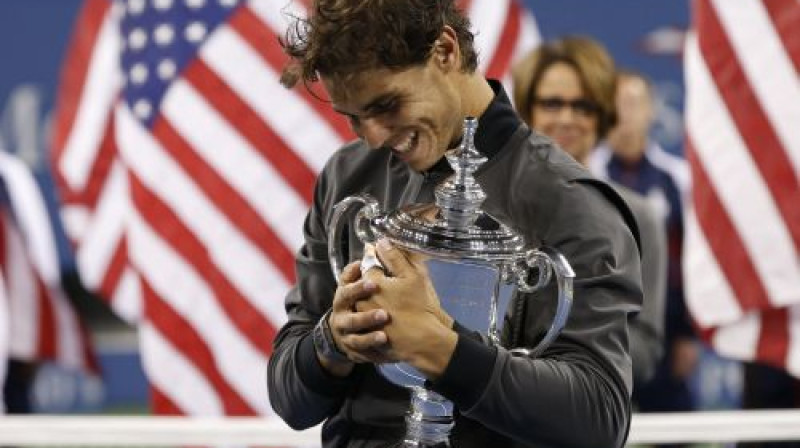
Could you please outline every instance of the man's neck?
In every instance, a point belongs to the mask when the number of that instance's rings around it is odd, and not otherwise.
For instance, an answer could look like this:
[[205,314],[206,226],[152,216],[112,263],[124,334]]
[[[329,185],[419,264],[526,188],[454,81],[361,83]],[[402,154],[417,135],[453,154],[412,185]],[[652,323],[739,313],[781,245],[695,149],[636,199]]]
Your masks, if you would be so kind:
[[462,98],[462,111],[465,116],[480,117],[486,110],[494,97],[494,92],[489,84],[483,76],[477,73],[464,74],[464,81],[461,87],[461,92],[464,92]]

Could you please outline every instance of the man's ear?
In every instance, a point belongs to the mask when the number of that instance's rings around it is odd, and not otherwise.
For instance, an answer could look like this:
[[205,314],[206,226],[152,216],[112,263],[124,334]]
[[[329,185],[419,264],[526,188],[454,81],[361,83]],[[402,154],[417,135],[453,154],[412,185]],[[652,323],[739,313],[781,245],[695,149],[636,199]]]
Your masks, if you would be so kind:
[[445,25],[440,35],[435,42],[432,49],[432,56],[436,64],[446,71],[457,70],[461,68],[461,57],[460,48],[456,32],[450,26]]

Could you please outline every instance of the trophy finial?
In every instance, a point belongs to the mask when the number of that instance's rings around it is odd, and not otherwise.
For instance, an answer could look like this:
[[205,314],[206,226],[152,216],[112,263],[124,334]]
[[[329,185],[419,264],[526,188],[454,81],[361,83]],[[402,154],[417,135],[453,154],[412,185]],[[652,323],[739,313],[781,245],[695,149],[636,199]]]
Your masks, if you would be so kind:
[[463,134],[461,143],[458,147],[447,152],[446,157],[455,173],[435,189],[436,204],[439,208],[447,227],[457,229],[465,229],[473,225],[480,213],[480,208],[487,196],[472,175],[487,159],[475,147],[474,139],[478,126],[478,119],[474,117],[466,117],[464,122]]

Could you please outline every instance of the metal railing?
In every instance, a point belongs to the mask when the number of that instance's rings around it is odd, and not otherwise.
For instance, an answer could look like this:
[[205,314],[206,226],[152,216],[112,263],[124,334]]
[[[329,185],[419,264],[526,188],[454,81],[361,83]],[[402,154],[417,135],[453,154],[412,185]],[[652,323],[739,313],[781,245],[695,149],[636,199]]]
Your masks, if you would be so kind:
[[[68,416],[34,415],[30,416],[0,416],[0,446],[80,446],[84,447],[113,446],[207,446],[220,445],[304,447],[319,446],[319,427],[299,432],[291,429],[278,418],[235,417],[231,418],[200,418],[137,416]],[[685,443],[722,443],[744,441],[800,440],[800,411],[790,410],[768,411],[728,411],[661,414],[635,414],[632,423],[628,444]]]

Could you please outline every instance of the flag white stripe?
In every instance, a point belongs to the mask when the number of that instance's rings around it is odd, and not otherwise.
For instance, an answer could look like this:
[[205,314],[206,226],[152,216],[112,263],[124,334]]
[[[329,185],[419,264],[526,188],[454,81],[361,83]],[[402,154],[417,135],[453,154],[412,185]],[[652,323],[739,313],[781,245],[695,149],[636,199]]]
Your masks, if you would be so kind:
[[76,261],[78,265],[82,280],[88,288],[95,289],[100,286],[109,268],[117,244],[123,237],[125,217],[128,207],[128,198],[127,181],[125,175],[125,169],[120,160],[114,160],[94,213],[89,223],[84,237],[76,254]]
[[22,239],[15,224],[10,217],[4,214],[2,218],[4,219],[7,273],[6,281],[10,313],[10,354],[17,359],[32,360],[36,356],[39,338],[39,327],[40,305],[34,272],[31,267]]
[[774,27],[762,1],[758,0],[739,0],[732,5],[727,2],[723,7],[722,0],[714,0],[713,4],[724,29],[738,57],[747,79],[782,144],[787,155],[793,166],[795,173],[800,173],[800,79]]
[[286,2],[276,2],[272,0],[249,0],[247,7],[268,26],[281,35],[285,32],[290,23],[289,21],[291,17],[306,17],[306,10],[298,1]]
[[142,318],[144,310],[139,280],[136,273],[127,265],[128,260],[121,276],[118,284],[113,293],[111,301],[111,305],[114,312],[130,324],[137,324]]
[[[244,138],[209,105],[191,85],[182,81],[175,81],[161,108],[164,115],[202,158],[219,173],[232,188],[249,203],[270,226],[286,247],[293,251],[299,249],[302,244],[302,232],[303,218],[308,208],[302,198],[282,178],[248,141]],[[186,115],[185,110],[193,110],[191,115]]]
[[479,70],[485,72],[489,67],[502,36],[510,6],[510,0],[472,0],[468,13],[469,18],[472,23],[472,31],[475,32],[475,48],[477,49],[479,57]]
[[[88,216],[84,225],[87,230],[76,251],[76,261],[83,283],[92,291],[100,287],[111,267],[112,260],[119,245],[124,244],[126,221],[130,206],[127,173],[121,159],[117,158],[113,161],[93,215]],[[110,304],[115,313],[131,325],[141,320],[143,311],[138,283],[133,272],[126,266],[115,288],[111,293]],[[127,265],[127,259],[122,262]]]
[[[261,413],[268,411],[266,383],[263,379],[263,372],[253,367],[266,364],[266,359],[239,332],[229,319],[219,303],[225,297],[216,297],[199,274],[186,264],[183,258],[168,247],[158,235],[154,233],[144,220],[133,212],[129,234],[131,245],[131,260],[159,296],[197,332],[213,355],[220,373],[250,406]],[[245,370],[242,366],[250,366]]]
[[215,264],[249,302],[272,322],[277,324],[286,320],[282,299],[289,286],[274,267],[250,241],[244,238],[238,230],[195,185],[192,179],[169,157],[167,153],[139,123],[125,106],[120,105],[116,116],[122,154],[130,168],[151,192],[160,198],[204,245]]
[[120,87],[120,78],[118,69],[120,41],[117,18],[119,2],[114,2],[103,22],[92,53],[86,78],[73,125],[66,139],[62,157],[59,161],[61,172],[71,189],[82,192],[89,180],[90,170],[97,156],[112,106]]
[[[279,76],[240,36],[226,25],[218,29],[200,51],[202,58],[276,133],[315,172],[321,171],[330,155],[344,143],[339,136],[327,122],[319,117],[313,109],[298,95],[275,81]],[[235,65],[229,62],[233,60],[237,61]]]
[[693,140],[698,157],[744,245],[755,268],[765,287],[771,303],[777,306],[800,303],[800,261],[789,233],[768,190],[731,118],[701,57],[696,39],[692,36],[693,42],[687,47],[686,66],[688,83],[687,126],[690,135],[703,137]]
[[532,15],[526,9],[522,9],[521,12],[519,34],[514,46],[509,69],[501,81],[506,92],[509,98],[513,98],[513,82],[510,67],[513,67],[515,62],[541,43],[541,39],[537,25]]
[[18,227],[24,238],[26,244],[29,249],[28,253],[42,280],[49,285],[60,284],[60,274],[57,251],[48,213],[39,187],[27,166],[20,160],[7,153],[0,151],[0,175],[3,179],[9,194],[12,208],[18,221]]
[[179,408],[188,415],[219,416],[224,415],[222,403],[203,373],[184,357],[182,353],[170,344],[168,340],[155,328],[149,322],[143,322],[139,327],[140,349],[143,365],[149,380]]
[[699,326],[705,328],[734,322],[742,317],[742,311],[726,278],[721,271],[716,259],[711,251],[699,226],[693,209],[686,209],[683,268],[686,303]]
[[66,234],[69,239],[78,243],[83,238],[89,225],[91,218],[92,212],[85,204],[67,204],[62,202],[59,214]]
[[761,314],[757,312],[752,312],[745,315],[739,320],[734,323],[728,324],[718,329],[713,338],[713,346],[720,355],[737,359],[756,359],[757,349],[762,323]]

